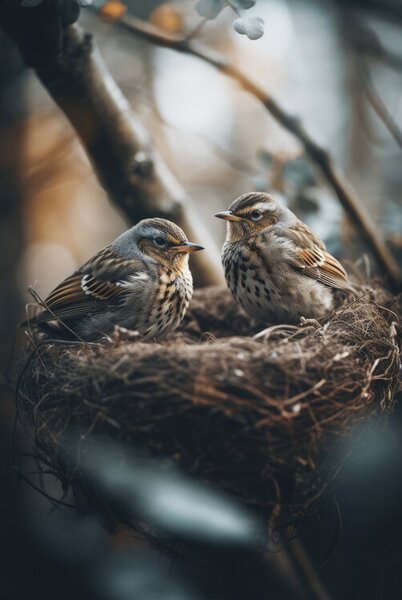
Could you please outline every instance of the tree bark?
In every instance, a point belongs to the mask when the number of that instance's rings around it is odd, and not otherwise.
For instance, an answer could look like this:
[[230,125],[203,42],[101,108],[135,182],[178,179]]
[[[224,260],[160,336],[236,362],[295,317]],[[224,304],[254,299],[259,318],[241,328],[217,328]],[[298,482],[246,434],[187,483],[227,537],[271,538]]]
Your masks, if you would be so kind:
[[91,36],[83,32],[74,22],[78,16],[78,8],[74,11],[75,2],[68,3],[54,0],[45,0],[35,8],[22,7],[11,0],[4,0],[0,5],[0,25],[17,44],[25,63],[33,68],[44,86],[72,124],[89,156],[101,183],[115,204],[134,222],[146,217],[159,216],[174,221],[183,228],[190,239],[202,243],[208,250],[193,256],[193,271],[195,284],[199,286],[221,283],[223,279],[218,249],[208,230],[196,216],[184,191],[157,153],[146,129],[133,113],[127,101],[112,77],[94,44]]

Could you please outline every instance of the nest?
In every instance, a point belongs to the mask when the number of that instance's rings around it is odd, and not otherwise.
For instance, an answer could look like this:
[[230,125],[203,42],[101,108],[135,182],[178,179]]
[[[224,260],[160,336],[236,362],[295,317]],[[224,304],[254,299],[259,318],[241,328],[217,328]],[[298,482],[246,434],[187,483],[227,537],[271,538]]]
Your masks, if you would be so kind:
[[168,458],[199,479],[228,492],[275,520],[278,525],[300,518],[308,513],[326,488],[335,470],[321,468],[323,458],[334,452],[334,443],[374,415],[392,408],[399,375],[400,363],[397,301],[379,289],[350,304],[345,304],[324,322],[306,322],[302,327],[276,325],[257,337],[248,319],[234,303],[227,289],[209,288],[195,292],[191,306],[180,329],[161,344],[126,340],[118,336],[101,344],[63,344],[35,339],[21,377],[20,413],[33,429],[36,452],[65,484],[80,485],[76,480],[67,478],[65,466],[58,453],[65,432],[73,427],[82,433],[97,432],[144,450],[151,456]]

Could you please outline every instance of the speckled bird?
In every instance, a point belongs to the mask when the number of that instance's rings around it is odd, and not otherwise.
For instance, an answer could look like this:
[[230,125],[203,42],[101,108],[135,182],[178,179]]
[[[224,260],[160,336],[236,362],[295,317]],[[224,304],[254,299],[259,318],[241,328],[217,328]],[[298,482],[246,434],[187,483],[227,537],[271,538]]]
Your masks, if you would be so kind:
[[181,228],[169,221],[157,218],[143,220],[108,245],[57,286],[45,300],[46,309],[28,321],[31,326],[55,333],[61,332],[68,336],[73,332],[80,340],[93,341],[112,333],[116,325],[137,332],[146,339],[161,338],[176,328],[183,317],[191,298],[193,289],[192,277],[188,264],[189,253],[204,249],[200,245],[189,242]]
[[214,216],[227,221],[227,236],[223,246],[222,259],[227,284],[237,302],[257,321],[263,323],[298,323],[301,317],[318,319],[331,312],[334,306],[334,290],[355,292],[343,267],[327,250],[320,238],[290,210],[266,193],[255,192],[242,195],[232,203],[227,211],[220,212]]

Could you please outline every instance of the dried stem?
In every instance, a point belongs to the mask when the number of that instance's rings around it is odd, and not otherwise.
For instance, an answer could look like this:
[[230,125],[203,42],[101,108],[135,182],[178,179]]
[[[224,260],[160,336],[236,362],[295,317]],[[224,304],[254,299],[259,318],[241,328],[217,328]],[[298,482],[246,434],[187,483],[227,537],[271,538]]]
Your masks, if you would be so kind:
[[91,160],[98,177],[111,198],[132,222],[151,216],[159,216],[173,220],[185,230],[190,239],[202,242],[209,250],[194,257],[193,273],[196,285],[203,286],[223,281],[218,250],[209,232],[195,216],[185,193],[154,148],[149,134],[133,112],[94,45],[91,37],[71,22],[79,15],[61,15],[59,4],[49,0],[45,0],[36,8],[25,8],[10,0],[4,0],[0,6],[0,25],[17,44],[26,64],[33,67],[44,86],[72,124]]
[[198,58],[209,64],[234,80],[246,91],[259,100],[278,122],[298,139],[311,159],[319,169],[329,185],[335,193],[346,211],[372,251],[384,273],[395,290],[402,286],[402,276],[397,263],[381,237],[378,230],[361,201],[345,178],[337,169],[327,151],[316,143],[307,132],[298,118],[288,113],[261,87],[223,57],[193,41],[174,35],[168,34],[151,24],[126,14],[117,24],[145,40],[162,47],[172,49]]

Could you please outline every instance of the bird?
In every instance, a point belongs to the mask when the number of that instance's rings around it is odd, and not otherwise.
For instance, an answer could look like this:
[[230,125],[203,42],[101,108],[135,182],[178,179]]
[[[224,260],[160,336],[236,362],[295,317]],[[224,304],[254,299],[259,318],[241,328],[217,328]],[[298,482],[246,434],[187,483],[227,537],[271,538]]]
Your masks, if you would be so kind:
[[205,249],[201,245],[189,242],[182,229],[172,222],[159,218],[149,218],[141,221],[118,237],[110,244],[97,253],[57,286],[44,301],[44,310],[23,324],[50,333],[60,332],[67,337],[72,335],[83,341],[95,341],[114,332],[116,326],[125,330],[134,330],[145,339],[161,338],[176,328],[184,316],[193,292],[192,276],[188,265],[190,253]]
[[265,192],[251,192],[242,195],[233,202],[226,211],[220,212],[214,216],[227,221],[227,234],[222,250],[222,261],[227,284],[234,298],[257,323],[274,324],[280,323],[299,324],[301,318],[317,320],[331,313],[335,304],[335,290],[356,293],[343,266],[328,251],[320,238],[286,206]]

